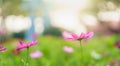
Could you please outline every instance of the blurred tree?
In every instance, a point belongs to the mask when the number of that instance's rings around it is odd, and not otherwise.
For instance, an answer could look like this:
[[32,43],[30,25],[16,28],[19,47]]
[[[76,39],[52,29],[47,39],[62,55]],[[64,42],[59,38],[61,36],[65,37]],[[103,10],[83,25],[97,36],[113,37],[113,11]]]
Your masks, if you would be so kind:
[[61,36],[61,32],[58,28],[50,26],[49,27],[49,28],[45,30],[43,34],[46,35],[59,36]]
[[[2,17],[2,21],[0,27],[2,29],[5,31],[6,31],[5,28],[6,30],[5,25],[5,21],[4,23],[5,18],[9,15],[22,15],[20,14],[25,15],[26,13],[26,11],[25,10],[21,10],[20,8],[22,1],[23,0],[0,0],[0,17]],[[5,39],[9,38],[9,35],[7,34],[4,36],[2,36],[2,39],[0,39],[1,40],[6,40],[3,38],[7,38]]]
[[6,29],[5,28],[4,24],[5,26],[4,18],[5,20],[5,16],[6,17],[9,15],[21,15],[19,14],[25,15],[26,13],[26,11],[25,10],[21,10],[20,8],[22,1],[23,0],[0,0],[0,4],[1,12],[0,16],[2,16],[2,20],[0,28]]
[[21,14],[25,14],[27,12],[20,10],[20,6],[22,2],[22,0],[1,0],[0,8],[2,8],[2,16],[12,15],[12,14],[16,15]]

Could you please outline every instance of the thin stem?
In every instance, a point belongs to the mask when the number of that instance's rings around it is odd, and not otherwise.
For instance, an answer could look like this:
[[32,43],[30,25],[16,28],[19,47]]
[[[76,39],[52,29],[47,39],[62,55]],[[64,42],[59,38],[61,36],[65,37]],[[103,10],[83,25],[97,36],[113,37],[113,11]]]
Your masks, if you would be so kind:
[[83,66],[84,62],[83,50],[82,44],[80,40],[81,53],[81,57],[82,61],[80,62],[82,62],[82,66]]
[[27,55],[26,66],[29,66],[29,47],[27,47]]

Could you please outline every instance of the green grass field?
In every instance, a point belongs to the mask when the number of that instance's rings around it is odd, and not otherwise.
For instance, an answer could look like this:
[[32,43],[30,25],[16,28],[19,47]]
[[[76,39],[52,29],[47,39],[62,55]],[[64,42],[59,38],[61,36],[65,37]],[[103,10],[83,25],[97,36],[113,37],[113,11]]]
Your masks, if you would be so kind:
[[[108,66],[120,66],[120,51],[116,46],[115,48],[114,43],[118,40],[118,36],[116,35],[113,35],[109,36],[103,36],[95,37],[95,36],[87,41],[88,42],[83,42],[83,53],[84,59],[81,58],[81,48],[78,41],[67,41],[65,40],[61,37],[46,36],[42,36],[38,37],[38,44],[35,46],[30,47],[30,52],[38,50],[42,52],[43,54],[43,56],[39,58],[33,58],[29,57],[29,66],[82,66],[82,64],[84,64],[83,66],[107,66],[108,64],[112,64]],[[4,44],[4,47],[8,48],[8,50],[6,52],[0,53],[0,66],[24,66],[24,62],[26,61],[26,49],[22,50],[21,50],[20,54],[16,55],[12,53],[12,50],[15,49],[15,44],[17,44],[18,40],[14,39],[10,41],[9,41]],[[67,53],[63,51],[63,48],[64,46],[68,46],[73,47],[74,51],[73,53]],[[113,64],[115,65],[112,65]]]

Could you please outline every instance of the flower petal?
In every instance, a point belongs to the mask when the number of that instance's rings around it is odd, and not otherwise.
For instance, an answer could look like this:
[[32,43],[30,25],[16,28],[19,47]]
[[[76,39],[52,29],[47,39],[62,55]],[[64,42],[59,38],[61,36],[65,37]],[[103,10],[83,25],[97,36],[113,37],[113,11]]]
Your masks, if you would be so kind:
[[1,46],[0,44],[0,48],[3,48],[2,44]]
[[19,44],[21,45],[25,44],[20,40],[19,39]]
[[20,45],[17,47],[17,51],[19,51],[25,48],[27,48],[27,44],[23,44],[25,45]]
[[25,48],[27,48],[27,44],[23,43],[20,39],[17,47],[17,51],[19,51]]
[[62,32],[62,37],[63,35],[64,39],[69,40],[74,40],[73,35],[72,37],[71,33],[66,32]]
[[78,38],[84,38],[85,37],[85,33],[81,33],[80,37]]
[[73,48],[68,46],[64,46],[63,49],[65,52],[69,53],[73,53],[74,51],[74,49]]
[[0,52],[4,52],[8,49],[6,48],[2,48],[1,50],[0,48]]
[[0,29],[0,35],[6,34],[4,33],[6,32],[2,29]]
[[39,51],[34,51],[36,52],[31,52],[30,55],[31,58],[39,58],[43,56],[43,53]]
[[73,38],[77,40],[77,39],[80,37],[75,34],[71,34]]
[[88,32],[85,37],[86,38],[91,38],[94,34],[94,32]]
[[28,46],[33,46],[37,44],[38,41],[36,40],[33,41],[28,43],[27,46],[30,47]]

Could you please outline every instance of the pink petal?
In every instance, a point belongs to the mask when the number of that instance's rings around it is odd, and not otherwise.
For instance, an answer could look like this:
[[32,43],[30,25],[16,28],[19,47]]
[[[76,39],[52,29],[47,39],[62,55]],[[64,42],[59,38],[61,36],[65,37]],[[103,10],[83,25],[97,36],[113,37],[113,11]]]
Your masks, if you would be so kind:
[[71,34],[73,38],[77,40],[77,39],[80,37],[75,34]]
[[33,41],[28,43],[27,46],[32,46],[36,45],[38,41],[36,40]]
[[85,38],[91,38],[94,34],[94,32],[89,32],[87,33]]
[[74,40],[73,35],[72,37],[71,33],[66,32],[62,32],[62,37],[63,35],[64,39],[69,40]]
[[35,52],[30,53],[30,57],[33,58],[38,58],[43,56],[43,53],[39,51],[35,51]]
[[5,34],[4,30],[2,29],[0,29],[0,35]]
[[69,53],[73,53],[74,52],[73,48],[68,46],[64,46],[63,49],[65,52]]
[[85,33],[81,33],[80,37],[78,38],[84,38],[85,37]]
[[0,44],[0,48],[3,48],[2,44],[1,46]]
[[25,48],[27,48],[27,44],[23,43],[20,39],[17,47],[17,51],[19,51]]
[[27,44],[22,44],[24,45],[20,45],[17,47],[17,51],[19,51],[25,48],[27,48]]
[[8,49],[6,48],[2,48],[1,50],[0,48],[0,52],[4,52]]
[[66,38],[66,40],[76,40],[73,38]]
[[0,52],[4,52],[8,49],[6,48],[4,48],[1,44],[0,47]]
[[25,44],[20,40],[19,39],[19,44],[21,45]]
[[38,41],[37,40],[33,40],[35,41],[30,42],[26,44],[25,44],[21,41],[19,41],[19,45],[17,47],[18,52],[19,51],[25,48],[36,45]]

